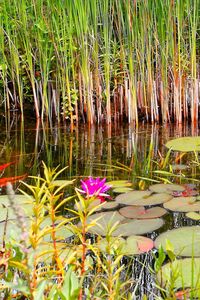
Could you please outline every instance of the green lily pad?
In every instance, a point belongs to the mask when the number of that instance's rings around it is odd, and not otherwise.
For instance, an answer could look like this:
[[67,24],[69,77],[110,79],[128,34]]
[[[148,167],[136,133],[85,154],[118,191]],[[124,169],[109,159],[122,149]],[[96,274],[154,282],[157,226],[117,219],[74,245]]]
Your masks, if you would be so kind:
[[170,195],[165,193],[155,194],[151,194],[151,192],[149,191],[135,191],[124,194],[122,194],[116,197],[116,202],[127,205],[145,206],[156,205],[161,204],[170,200],[173,197]]
[[113,233],[112,235],[115,236],[123,236],[140,235],[152,232],[158,229],[164,225],[164,223],[163,219],[159,218],[154,218],[156,219],[144,219],[146,220],[132,219],[130,220],[126,219],[126,221],[120,223],[118,227]]
[[[17,221],[18,220],[10,220],[6,222],[8,223],[2,222],[0,224],[0,234],[1,238],[3,238],[5,227],[6,225],[5,240],[6,242],[10,241],[11,238],[18,242],[20,241],[22,232]],[[29,228],[27,225],[27,229]],[[27,221],[26,219],[25,222]]]
[[[97,207],[101,204],[101,201],[99,199],[95,199],[97,200],[92,201],[89,206],[88,209],[91,210],[94,208],[96,208],[95,211],[96,212],[101,210],[101,207]],[[78,201],[78,203],[80,206],[81,212],[83,209],[83,208],[80,201],[79,203]],[[77,205],[75,202],[74,209],[77,210],[77,208],[78,210]]]
[[195,212],[188,212],[187,214],[186,212],[186,217],[192,219],[192,220],[196,220],[196,221],[200,220],[200,214]]
[[133,186],[132,185],[132,183],[126,180],[113,180],[115,181],[111,181],[107,182],[107,185],[111,185],[113,189],[114,188],[127,187]]
[[[58,241],[62,241],[68,238],[73,236],[75,234],[70,230],[68,229],[70,228],[66,228],[68,227],[64,225],[59,228],[57,227],[58,225],[57,223],[56,227],[55,236],[56,236],[56,240]],[[45,235],[43,239],[44,241],[48,242],[52,242],[52,236],[51,231],[50,233]]]
[[[22,231],[19,225],[19,221],[15,218],[7,221],[6,230],[6,241],[7,241],[11,238],[16,239],[14,240],[19,241],[21,237]],[[60,222],[66,219],[60,217],[57,222],[56,225],[56,229],[55,233],[57,241],[64,240],[74,235],[74,234],[67,226],[63,225],[59,228],[58,229],[59,222]],[[49,229],[48,234],[47,232],[43,235],[42,236],[41,241],[50,242],[52,242],[52,234],[51,236],[52,230],[52,222],[50,218],[46,216],[40,226],[40,230],[39,234],[42,234],[42,230],[47,229]],[[30,218],[26,218],[22,221],[26,224],[26,231],[29,232],[31,222]],[[0,222],[0,236],[3,236],[5,226],[5,222]],[[3,209],[6,210],[6,208]]]
[[7,212],[8,214],[8,220],[11,219],[16,219],[16,214],[14,213],[12,208],[8,207],[9,208],[1,208],[0,213],[0,222],[5,221],[7,218]]
[[[109,242],[111,254],[115,254],[117,251],[121,254],[129,256],[130,255],[135,255],[147,252],[151,250],[153,248],[154,244],[152,240],[148,238],[142,236],[132,235],[134,236],[129,236],[127,239],[112,237]],[[104,252],[108,252],[108,242],[106,239],[102,239],[97,245],[103,253]]]
[[174,198],[173,198],[169,201],[163,204],[164,208],[165,208],[172,211],[183,212],[189,212],[200,211],[200,201],[196,201],[196,197],[176,197]]
[[175,249],[173,250],[176,255],[185,256],[200,256],[200,227],[198,226],[188,226],[186,227],[179,228],[177,229],[173,229],[163,233],[158,236],[155,241],[155,247],[158,248],[161,244],[163,248],[165,251],[166,249],[166,241],[169,240]]
[[[31,255],[35,254],[33,255],[37,254],[37,263],[41,262],[45,264],[50,264],[54,258],[53,259],[54,253],[54,248],[53,243],[42,243],[44,244],[40,244],[39,247],[35,250],[31,249],[29,254]],[[61,259],[64,266],[69,264],[73,258],[75,254],[75,250],[69,247],[66,247],[66,243],[61,243],[57,242],[56,245],[57,251],[60,259]]]
[[[89,208],[90,210],[96,207],[95,212],[102,211],[100,210],[105,210],[114,209],[118,207],[119,205],[119,204],[115,202],[117,201],[108,201],[102,202],[98,199],[97,199],[93,201],[92,202],[89,206]],[[75,202],[74,209],[77,210],[77,206]],[[82,208],[80,201],[79,204],[81,208],[81,210],[83,210],[83,206]],[[102,205],[99,207],[97,206]]]
[[[131,192],[118,195],[115,200],[116,200],[116,202],[120,204],[131,205],[134,200],[137,201],[141,201],[151,195],[151,192],[149,191],[131,191]],[[139,204],[134,204],[137,205],[141,205]]]
[[[66,221],[66,219],[64,217],[60,216],[56,218],[55,232],[56,240],[59,241],[65,240],[66,239],[74,235],[74,233],[65,225],[63,225],[59,227],[59,225],[62,221]],[[49,229],[49,232],[44,235],[43,237],[43,241],[48,242],[52,242],[52,232],[51,230],[53,229],[52,225],[52,221],[50,217],[48,216],[47,216],[40,225],[41,232],[44,229]]]
[[[121,215],[117,212],[107,212],[103,213],[100,213],[93,215],[87,219],[90,224],[97,218],[100,217],[102,218],[95,222],[95,225],[90,227],[89,231],[92,233],[99,234],[97,235],[105,236],[107,231],[106,230],[107,227],[111,227],[115,224],[116,229],[112,232],[112,236],[125,236],[136,235],[145,234],[152,231],[156,230],[161,227],[164,223],[163,219],[158,218],[154,219],[138,220],[132,220],[126,219]],[[118,222],[117,226],[116,222]]]
[[173,283],[174,289],[179,289],[183,290],[190,289],[192,290],[192,298],[190,298],[189,294],[186,299],[199,299],[200,295],[199,287],[200,277],[200,258],[186,258],[184,259],[176,260],[173,262],[168,263],[162,266],[161,270],[158,272],[157,276],[158,282],[159,280],[160,285],[166,289],[170,286],[171,288],[172,278],[174,278]]
[[161,217],[167,213],[167,212],[164,208],[160,207],[153,207],[148,209],[144,209],[146,208],[142,206],[128,206],[121,208],[119,211],[124,217],[132,219],[150,219],[157,218]]
[[[90,227],[90,232],[96,233],[96,230],[98,235],[98,232],[104,233],[101,235],[105,235],[105,229],[109,224],[109,226],[113,226],[116,222],[119,222],[125,219],[125,218],[116,211],[114,212],[109,211],[107,212],[102,212],[92,215],[87,218],[87,224],[93,224],[95,225]],[[98,219],[97,221],[96,223],[96,219]]]
[[174,184],[165,184],[159,183],[161,184],[156,184],[149,186],[149,190],[152,192],[157,193],[165,193],[172,194],[173,192],[180,191],[184,191],[185,189],[185,187],[180,185]]
[[[16,194],[14,200],[15,204],[20,205],[29,204],[33,202],[33,197],[19,194]],[[0,195],[0,204],[6,207],[10,206],[10,202],[7,195]]]
[[183,137],[171,140],[166,143],[166,147],[169,148],[170,148],[175,151],[189,152],[194,151],[200,151],[200,136],[192,137],[188,136],[190,137]]
[[132,191],[133,191],[133,189],[129,187],[118,187],[114,189],[113,190],[114,193],[120,193],[118,194],[122,193],[126,193]]

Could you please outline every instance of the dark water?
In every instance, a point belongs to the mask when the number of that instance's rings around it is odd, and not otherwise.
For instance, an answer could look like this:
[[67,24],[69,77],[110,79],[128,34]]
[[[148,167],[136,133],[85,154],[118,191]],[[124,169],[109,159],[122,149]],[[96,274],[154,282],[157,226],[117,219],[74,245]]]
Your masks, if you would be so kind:
[[[110,180],[123,179],[131,180],[136,188],[142,177],[151,177],[152,171],[160,160],[166,156],[167,150],[164,145],[171,138],[192,135],[198,135],[198,128],[194,129],[188,126],[174,126],[170,125],[160,126],[153,126],[145,124],[140,124],[137,128],[133,126],[114,124],[102,127],[90,127],[81,125],[71,129],[69,125],[63,126],[49,126],[49,124],[36,123],[30,118],[23,124],[17,116],[6,124],[4,117],[1,119],[0,146],[0,164],[12,161],[17,162],[4,171],[2,176],[7,177],[25,174],[32,175],[42,174],[42,160],[50,167],[55,167],[60,165],[60,169],[68,165],[68,167],[62,175],[63,179],[77,178],[76,184],[78,187],[80,178],[90,175],[95,176],[106,177]],[[153,256],[151,255],[143,256],[136,258],[132,266],[132,275],[134,279],[140,280],[138,286],[138,295],[137,299],[141,299],[143,294],[147,294],[148,299],[155,299],[156,290],[154,286],[154,278],[151,273],[148,266],[152,266]],[[153,239],[161,232],[169,229],[187,225],[198,224],[185,218],[184,214],[178,213],[168,214],[165,218],[165,224],[160,230],[147,235]],[[187,156],[177,160],[189,166],[185,173],[188,177],[198,177],[198,170],[188,163],[194,158]],[[173,163],[179,155],[175,153],[171,153],[170,158]],[[183,182],[179,178],[171,179],[175,182]],[[144,185],[148,186],[149,182],[144,180]],[[145,267],[140,263],[145,260]],[[3,188],[2,193],[5,192]]]

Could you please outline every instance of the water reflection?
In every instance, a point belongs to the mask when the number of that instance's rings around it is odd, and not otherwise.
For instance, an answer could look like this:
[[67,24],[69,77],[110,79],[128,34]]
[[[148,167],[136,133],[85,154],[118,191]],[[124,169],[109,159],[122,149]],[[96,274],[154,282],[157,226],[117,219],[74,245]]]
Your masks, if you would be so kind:
[[12,161],[19,162],[6,171],[15,173],[11,175],[18,175],[19,172],[27,172],[32,175],[36,175],[40,170],[42,159],[49,167],[54,167],[58,165],[62,167],[69,166],[63,176],[75,177],[91,175],[96,176],[106,176],[112,178],[125,178],[128,176],[127,171],[113,167],[122,165],[135,169],[135,173],[143,168],[143,163],[148,159],[153,160],[163,156],[167,153],[164,145],[170,138],[192,135],[198,135],[198,128],[195,129],[188,126],[174,126],[166,124],[165,126],[141,124],[137,128],[133,126],[115,124],[103,127],[90,127],[85,126],[75,127],[71,131],[69,126],[49,126],[48,123],[29,121],[24,124],[16,117],[6,121],[5,125],[1,124],[1,138],[0,163]]

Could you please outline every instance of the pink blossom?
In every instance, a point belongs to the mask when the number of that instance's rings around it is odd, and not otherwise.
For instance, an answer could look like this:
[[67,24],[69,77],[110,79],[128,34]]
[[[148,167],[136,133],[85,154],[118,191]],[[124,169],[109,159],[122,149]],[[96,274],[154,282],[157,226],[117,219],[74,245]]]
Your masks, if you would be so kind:
[[105,198],[110,198],[110,195],[106,194],[106,193],[111,187],[111,186],[106,184],[106,178],[105,178],[101,180],[99,177],[95,178],[94,178],[90,176],[89,178],[85,180],[81,180],[81,188],[80,193],[85,194],[87,198],[94,197],[95,197],[99,198],[101,202],[105,202]]

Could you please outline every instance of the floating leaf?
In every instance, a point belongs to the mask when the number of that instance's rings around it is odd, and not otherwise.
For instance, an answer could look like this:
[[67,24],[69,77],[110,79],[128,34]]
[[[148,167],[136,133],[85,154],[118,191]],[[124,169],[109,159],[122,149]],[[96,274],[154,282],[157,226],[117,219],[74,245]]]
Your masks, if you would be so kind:
[[[70,229],[66,227],[68,226],[62,225],[59,229],[58,226],[60,224],[56,224],[55,228],[55,232],[56,240],[59,241],[63,241],[68,238],[73,236],[75,234],[70,230],[68,230]],[[43,239],[43,240],[47,242],[51,242],[53,241],[52,238],[52,234],[50,231],[50,233],[45,235]],[[49,228],[53,229],[53,227],[51,227]]]
[[[37,254],[37,263],[40,262],[45,263],[43,264],[48,264],[52,263],[52,260],[54,256],[55,251],[54,248],[53,243],[43,243],[35,250],[31,249],[30,252],[31,256],[33,253],[34,255]],[[75,255],[75,250],[68,247],[66,247],[66,243],[61,243],[57,242],[56,245],[56,247],[59,257],[62,261],[63,266],[64,266],[68,263],[68,259],[69,261],[71,256],[72,259]]]
[[162,184],[156,184],[149,186],[149,190],[152,192],[157,193],[165,193],[172,194],[175,190],[175,192],[178,191],[184,191],[185,189],[185,187],[181,185],[173,184],[164,184],[160,183]]
[[189,290],[185,290],[186,289],[190,288],[192,291],[192,299],[199,299],[200,292],[198,286],[199,288],[200,276],[200,258],[186,258],[184,259],[176,260],[172,262],[170,262],[162,266],[161,270],[158,272],[157,276],[158,282],[159,280],[160,285],[166,289],[171,288],[172,279],[173,277],[173,285],[174,289],[179,289],[183,290],[184,289],[185,291],[184,297],[178,299],[191,299],[188,295]]
[[183,137],[171,140],[166,143],[166,147],[169,148],[170,148],[175,151],[189,152],[194,151],[200,151],[200,137],[198,136],[194,137],[188,136],[190,137]]
[[128,206],[121,208],[119,211],[124,217],[134,219],[150,219],[162,217],[163,215],[167,213],[167,212],[164,208],[158,207],[153,207],[149,209],[145,209],[145,207],[139,206]]
[[1,208],[0,211],[0,222],[5,221],[7,217],[7,212],[8,214],[8,220],[11,219],[16,219],[16,215],[13,211],[13,209],[9,207],[10,208]]
[[169,201],[163,204],[164,208],[165,208],[172,211],[183,212],[189,212],[200,211],[200,201],[196,201],[196,198],[194,197],[175,197],[177,198],[173,198]]
[[113,188],[113,192],[118,193],[126,193],[132,191],[133,191],[133,189],[129,187],[118,187],[114,189]]
[[184,185],[185,189],[184,191],[175,191],[171,194],[175,197],[188,197],[195,196],[199,195],[199,193],[196,189],[196,186],[188,184],[186,184]]
[[192,220],[196,220],[196,221],[200,220],[200,214],[195,212],[188,212],[187,214],[186,212],[186,217],[192,219]]
[[133,186],[132,185],[132,183],[126,180],[116,180],[108,182],[107,181],[107,185],[111,185],[113,189],[114,188],[127,187]]
[[[34,199],[33,198],[33,197],[27,195],[26,197],[26,195],[16,194],[14,200],[15,204],[20,205],[28,204],[32,203]],[[8,196],[6,195],[0,195],[0,204],[6,207],[10,206],[10,202]]]
[[92,222],[98,218],[101,218],[97,221],[97,225],[93,226],[90,228],[90,232],[97,233],[98,235],[98,232],[104,233],[100,235],[104,235],[106,234],[106,230],[105,229],[108,225],[111,226],[115,224],[117,222],[124,220],[124,217],[121,215],[116,211],[114,212],[101,212],[88,217],[87,220],[87,224],[91,223]]
[[[97,247],[103,252],[109,253],[107,252],[110,251],[110,254],[114,255],[116,252],[117,250],[121,255],[122,249],[126,243],[126,240],[124,238],[118,237],[120,238],[112,237],[109,240],[109,244],[108,244],[108,240],[106,238],[102,239],[99,240],[96,244]],[[108,245],[110,246],[110,249],[108,251]]]
[[106,235],[106,228],[111,226],[118,222],[117,228],[115,230],[112,234],[112,236],[125,236],[145,234],[152,231],[156,230],[161,227],[164,223],[163,219],[158,218],[154,219],[138,220],[130,220],[126,219],[121,215],[117,212],[113,213],[114,212],[107,212],[103,213],[100,213],[93,215],[87,219],[89,223],[91,222],[100,216],[102,216],[103,217],[99,220],[98,220],[96,225],[90,228],[90,232],[104,236]]
[[154,218],[156,219],[146,219],[144,220],[132,219],[128,221],[128,219],[126,219],[126,221],[120,223],[117,229],[113,232],[113,236],[119,236],[119,235],[123,236],[140,235],[152,232],[155,230],[156,230],[163,226],[164,222],[163,219],[159,218]]
[[[117,201],[109,201],[101,202],[101,200],[99,199],[95,199],[97,200],[92,201],[88,208],[89,208],[89,210],[93,209],[95,206],[96,208],[95,212],[99,211],[104,210],[114,209],[118,207],[119,205],[119,204],[115,202]],[[83,208],[80,202],[79,203],[81,210],[83,210]],[[76,211],[77,209],[77,205],[75,203],[74,207]],[[99,208],[98,206],[101,204],[101,205]]]
[[[132,235],[134,236],[129,236],[127,239],[112,237],[109,242],[109,244],[111,247],[110,252],[111,250],[111,254],[116,254],[114,253],[118,250],[119,253],[125,255],[129,256],[130,255],[135,255],[147,252],[151,250],[153,248],[154,244],[152,240],[148,238],[142,236]],[[99,247],[101,251],[106,252],[107,252],[108,242],[106,239],[102,239],[97,245]]]
[[143,253],[148,252],[154,247],[154,242],[150,239],[142,236],[138,236],[134,235],[133,236],[129,236],[126,241],[126,247],[124,250],[126,254],[139,254]]
[[141,206],[145,206],[156,205],[161,204],[170,200],[173,197],[170,195],[165,193],[155,194],[151,194],[151,192],[149,191],[134,191],[124,194],[122,194],[116,197],[116,202],[120,203],[121,204],[132,205]]
[[[7,223],[3,222],[0,223],[0,228],[1,244],[2,242],[5,228],[5,224],[6,224],[6,228],[5,241],[10,241],[11,238],[18,242],[20,241],[22,232],[20,227],[19,226],[18,221],[15,219],[11,220],[8,220]],[[24,220],[24,222],[28,223],[28,220]]]
[[166,250],[166,241],[169,240],[170,242],[174,247],[174,253],[175,255],[186,256],[200,256],[200,227],[198,226],[189,226],[180,228],[176,229],[173,229],[163,233],[158,236],[155,241],[155,247],[158,248],[162,245],[163,249]]
[[[149,191],[133,191],[131,192],[122,194],[117,196],[115,200],[116,200],[117,203],[121,204],[132,205],[132,203],[135,199],[135,201],[139,201],[144,199],[151,195],[151,192]],[[134,204],[137,205],[141,205],[139,204]]]
[[[6,230],[6,240],[9,240],[12,236],[15,240],[19,241],[22,232],[15,214],[13,213],[11,208],[8,208],[9,214],[9,218],[11,218],[7,221]],[[57,241],[64,240],[74,235],[74,234],[67,226],[63,225],[59,228],[58,229],[59,222],[60,222],[66,219],[60,217],[56,222],[55,230],[55,234],[56,238]],[[44,228],[49,229],[49,230],[48,234],[47,231],[42,238],[44,242],[52,242],[52,231],[50,230],[53,230],[51,218],[47,216],[47,217],[43,219],[42,223],[40,225],[40,235]],[[0,236],[3,236],[4,229],[5,225],[5,221],[7,208],[4,208],[0,210]],[[29,218],[24,218],[23,222],[26,224],[26,229],[28,233],[31,223],[31,219]]]
[[102,206],[102,210],[103,210],[106,209],[104,210],[111,209],[115,209],[119,206],[117,202],[116,204],[116,201],[107,201],[102,203],[103,205]]

